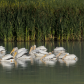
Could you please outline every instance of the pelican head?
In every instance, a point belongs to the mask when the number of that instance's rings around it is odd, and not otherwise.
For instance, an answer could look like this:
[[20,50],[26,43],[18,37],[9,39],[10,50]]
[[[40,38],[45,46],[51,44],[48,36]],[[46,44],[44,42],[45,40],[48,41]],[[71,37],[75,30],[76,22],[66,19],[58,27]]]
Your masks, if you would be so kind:
[[18,47],[14,47],[16,48],[13,48],[10,54],[13,53],[13,52],[18,50]]

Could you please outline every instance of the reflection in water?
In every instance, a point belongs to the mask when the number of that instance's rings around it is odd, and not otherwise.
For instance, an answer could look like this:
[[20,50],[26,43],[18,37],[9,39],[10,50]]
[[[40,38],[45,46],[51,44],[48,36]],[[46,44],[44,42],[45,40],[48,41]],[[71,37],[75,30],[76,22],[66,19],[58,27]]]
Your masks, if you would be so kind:
[[[1,64],[4,68],[11,69],[15,67],[17,68],[22,67],[24,68],[28,67],[28,63],[31,63],[29,64],[34,65],[34,63],[40,66],[44,66],[42,65],[47,66],[51,66],[49,67],[53,66],[52,67],[56,66],[56,62],[58,61],[61,65],[66,64],[64,65],[69,66],[76,65],[74,64],[78,61],[76,60],[61,60],[63,59],[55,60],[40,60],[41,56],[40,58],[38,57],[35,58],[37,59],[24,60],[18,59],[14,61],[14,63],[2,61]],[[15,66],[14,67],[14,65],[15,65]]]
[[76,64],[77,60],[64,60],[64,61],[66,65],[67,66],[71,66]]
[[17,67],[20,66],[24,68],[27,67],[26,61],[24,60],[19,60],[17,59],[15,63],[16,68]]
[[5,70],[6,69],[11,70],[14,66],[14,64],[9,62],[6,62],[2,61],[1,64]]
[[47,60],[43,62],[46,66],[49,66],[54,67],[56,64],[57,60],[51,61],[53,60],[48,61],[50,60]]

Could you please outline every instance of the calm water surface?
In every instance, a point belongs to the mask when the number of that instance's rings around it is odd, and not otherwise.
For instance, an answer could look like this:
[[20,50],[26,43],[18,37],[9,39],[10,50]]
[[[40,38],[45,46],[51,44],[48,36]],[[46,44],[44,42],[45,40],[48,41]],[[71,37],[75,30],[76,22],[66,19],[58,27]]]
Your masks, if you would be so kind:
[[67,63],[69,62],[59,60],[59,61],[52,62],[48,62],[32,61],[34,62],[30,61],[28,61],[24,62],[26,61],[21,62],[21,61],[16,65],[17,64],[4,63],[0,63],[0,83],[3,84],[84,84],[84,42],[61,42],[63,43],[57,42],[41,42],[37,43],[33,42],[21,42],[15,43],[10,42],[6,43],[0,43],[0,45],[4,46],[6,49],[8,54],[9,53],[10,53],[13,47],[17,46],[19,48],[25,47],[29,50],[32,45],[36,44],[38,46],[36,47],[43,45],[48,49],[48,52],[53,51],[54,48],[58,46],[61,46],[65,48],[67,53],[68,51],[70,54],[74,54],[79,58],[77,62]]

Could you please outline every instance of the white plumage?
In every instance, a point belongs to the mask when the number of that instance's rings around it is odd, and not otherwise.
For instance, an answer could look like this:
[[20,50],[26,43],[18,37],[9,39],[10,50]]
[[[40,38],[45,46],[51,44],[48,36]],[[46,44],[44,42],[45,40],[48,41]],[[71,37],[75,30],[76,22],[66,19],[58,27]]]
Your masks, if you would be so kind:
[[[20,65],[24,67],[27,66],[26,63],[26,61],[31,61],[31,64],[34,60],[36,62],[37,60],[37,63],[42,63],[40,64],[45,63],[47,65],[54,65],[57,60],[59,60],[59,63],[61,59],[61,62],[68,64],[67,65],[76,63],[74,61],[77,61],[78,57],[77,59],[76,55],[67,53],[63,47],[57,47],[54,49],[54,53],[52,54],[51,52],[47,52],[47,50],[44,46],[40,46],[36,48],[36,45],[35,45],[31,47],[29,52],[29,56],[26,54],[28,54],[28,50],[26,48],[22,48],[18,49],[18,47],[14,47],[10,54],[5,55],[1,58],[1,62],[4,62],[15,63],[15,67],[16,66]],[[0,54],[3,54],[1,52],[3,51],[5,54],[5,48],[2,46],[0,46]],[[75,60],[73,61],[71,62],[70,60]]]

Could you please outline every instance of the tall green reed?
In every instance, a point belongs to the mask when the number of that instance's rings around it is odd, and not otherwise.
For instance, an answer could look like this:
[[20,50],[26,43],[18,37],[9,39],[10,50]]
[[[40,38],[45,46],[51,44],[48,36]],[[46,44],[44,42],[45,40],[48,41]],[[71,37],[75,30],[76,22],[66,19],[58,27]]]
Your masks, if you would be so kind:
[[53,40],[72,40],[84,40],[84,24],[83,26],[84,20],[84,9],[83,4],[84,4],[83,0],[81,0],[81,2],[78,0],[71,1],[67,0],[45,0],[47,1],[42,0],[38,1],[40,0],[26,0],[22,1],[18,0],[8,0],[10,1],[5,0],[0,2],[0,31],[0,39],[6,41],[33,41],[37,40],[39,41],[44,40],[42,41]]

